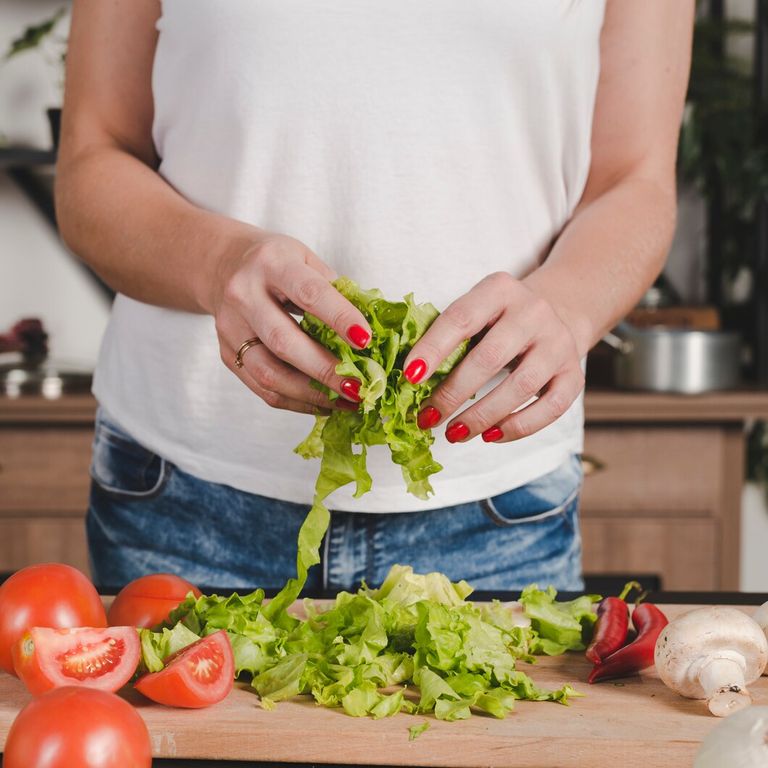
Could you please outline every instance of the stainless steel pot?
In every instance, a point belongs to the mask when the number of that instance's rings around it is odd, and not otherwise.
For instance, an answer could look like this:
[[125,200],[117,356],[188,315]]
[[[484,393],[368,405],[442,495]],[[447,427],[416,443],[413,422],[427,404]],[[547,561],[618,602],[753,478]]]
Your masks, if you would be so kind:
[[603,339],[617,351],[613,365],[615,383],[619,388],[693,394],[736,387],[740,381],[741,344],[738,334],[719,331],[704,331],[664,328],[640,329],[623,321]]

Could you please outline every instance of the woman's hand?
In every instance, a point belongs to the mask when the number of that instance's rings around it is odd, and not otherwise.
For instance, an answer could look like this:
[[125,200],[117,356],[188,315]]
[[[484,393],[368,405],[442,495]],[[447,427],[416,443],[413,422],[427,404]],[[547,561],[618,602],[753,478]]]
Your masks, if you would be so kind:
[[[270,406],[303,413],[317,413],[336,408],[356,410],[360,382],[354,379],[345,379],[334,373],[339,360],[302,331],[290,313],[307,311],[322,320],[356,348],[364,348],[370,342],[371,330],[362,314],[330,284],[334,273],[307,246],[288,236],[266,233],[237,259],[228,259],[222,262],[212,303],[222,360],[225,365]],[[331,402],[325,394],[310,386],[310,378],[320,382],[341,395],[342,399]],[[236,357],[244,342],[255,338],[259,341],[241,353],[242,367],[236,366]]]
[[[521,281],[501,272],[488,276],[444,311],[412,349],[405,362],[404,376],[413,383],[425,380],[463,340],[485,331],[481,339],[436,390],[419,414],[418,423],[423,429],[432,428],[453,416],[460,407],[498,373],[511,365],[511,372],[499,385],[448,423],[445,435],[450,442],[461,442],[479,435],[487,442],[505,442],[529,435],[552,423],[568,409],[585,385],[577,345],[571,332],[549,303]],[[536,396],[532,403],[518,410]]]

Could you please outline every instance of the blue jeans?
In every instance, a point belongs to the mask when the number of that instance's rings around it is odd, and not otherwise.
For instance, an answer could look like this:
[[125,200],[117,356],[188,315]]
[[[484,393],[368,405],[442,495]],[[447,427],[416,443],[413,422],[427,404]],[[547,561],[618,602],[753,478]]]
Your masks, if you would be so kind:
[[[96,586],[115,588],[148,572],[173,572],[200,586],[223,589],[280,588],[295,572],[297,534],[309,507],[268,498],[195,478],[139,444],[101,411],[97,416],[91,472],[92,481],[87,530],[92,572]],[[380,584],[393,563],[411,564],[417,572],[442,571],[453,580],[465,579],[479,590],[517,590],[532,582],[572,591],[583,589],[581,574],[581,543],[578,525],[578,503],[582,477],[579,459],[575,456],[558,469],[522,487],[489,499],[434,510],[408,513],[358,513],[333,511],[321,553],[323,562],[310,571],[306,591],[355,589],[363,578],[371,586]]]

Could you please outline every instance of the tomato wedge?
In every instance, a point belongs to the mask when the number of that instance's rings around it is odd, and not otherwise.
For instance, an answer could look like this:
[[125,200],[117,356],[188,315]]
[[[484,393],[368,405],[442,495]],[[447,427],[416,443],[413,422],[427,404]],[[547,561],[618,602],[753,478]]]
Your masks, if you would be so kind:
[[155,702],[175,707],[200,708],[214,704],[224,699],[234,687],[234,659],[230,641],[226,631],[220,630],[169,656],[163,670],[142,676],[135,684],[136,689]]
[[24,633],[14,646],[12,652],[16,673],[33,695],[38,695],[53,688],[64,686],[81,686],[114,692],[127,683],[136,670],[140,655],[140,641],[136,629],[131,627],[55,629],[36,627]]

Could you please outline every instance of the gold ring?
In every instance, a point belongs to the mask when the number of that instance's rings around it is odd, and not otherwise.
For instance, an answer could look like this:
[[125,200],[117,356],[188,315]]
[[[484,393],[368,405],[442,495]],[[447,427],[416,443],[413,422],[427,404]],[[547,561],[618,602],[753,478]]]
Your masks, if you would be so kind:
[[239,369],[243,367],[243,357],[246,351],[250,348],[261,343],[261,342],[257,337],[253,337],[243,342],[243,343],[238,350],[235,357],[235,366]]

